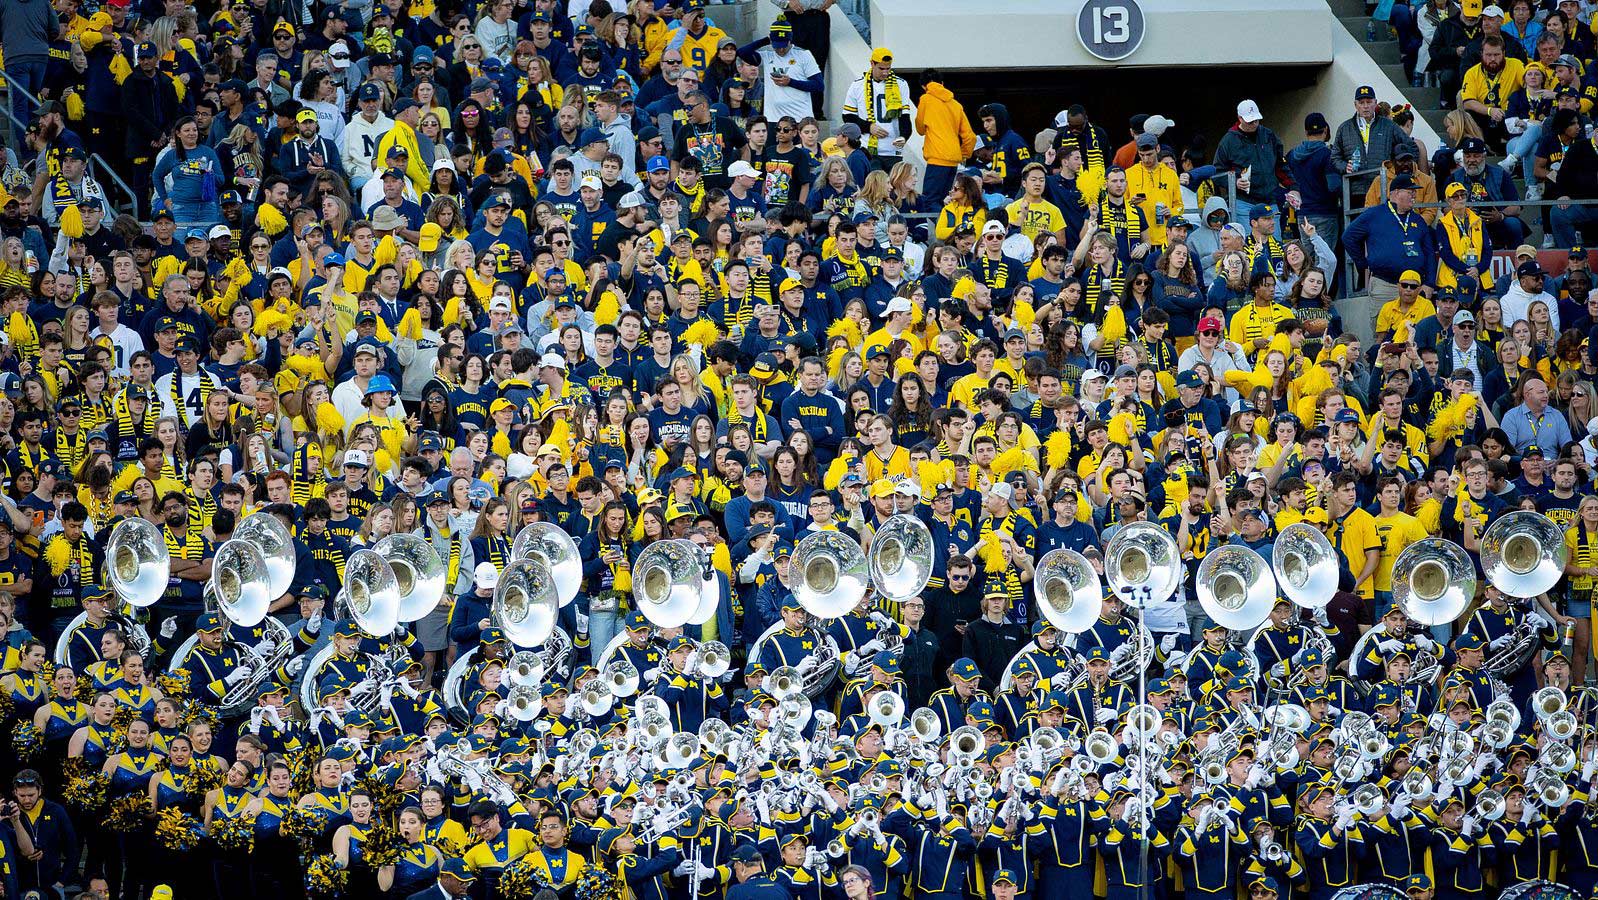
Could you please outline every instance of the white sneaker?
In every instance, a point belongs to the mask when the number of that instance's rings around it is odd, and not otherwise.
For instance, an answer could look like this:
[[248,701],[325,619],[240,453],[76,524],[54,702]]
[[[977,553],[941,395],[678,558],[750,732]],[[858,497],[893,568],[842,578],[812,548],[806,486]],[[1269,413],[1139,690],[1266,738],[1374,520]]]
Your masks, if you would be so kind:
[[1546,250],[1550,250],[1554,248],[1554,237],[1551,235],[1545,235],[1541,245],[1541,249]]
[[1520,162],[1517,156],[1511,153],[1505,156],[1506,157],[1497,164],[1507,172],[1513,174]]
[[1543,199],[1544,187],[1540,184],[1535,183],[1527,187],[1524,198],[1526,201],[1535,202]]

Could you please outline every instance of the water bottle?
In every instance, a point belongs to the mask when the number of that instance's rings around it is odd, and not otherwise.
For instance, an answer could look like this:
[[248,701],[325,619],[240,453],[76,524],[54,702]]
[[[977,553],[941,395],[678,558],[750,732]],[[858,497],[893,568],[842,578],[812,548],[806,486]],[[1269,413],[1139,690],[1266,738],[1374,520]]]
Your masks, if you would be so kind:
[[1479,258],[1475,252],[1469,252],[1464,256],[1463,260],[1467,268],[1477,267]]
[[1376,26],[1374,20],[1369,20],[1367,23],[1366,39],[1368,43],[1375,43],[1377,40]]
[[1363,148],[1356,146],[1350,160],[1352,166],[1351,171],[1356,172],[1360,171],[1363,155]]

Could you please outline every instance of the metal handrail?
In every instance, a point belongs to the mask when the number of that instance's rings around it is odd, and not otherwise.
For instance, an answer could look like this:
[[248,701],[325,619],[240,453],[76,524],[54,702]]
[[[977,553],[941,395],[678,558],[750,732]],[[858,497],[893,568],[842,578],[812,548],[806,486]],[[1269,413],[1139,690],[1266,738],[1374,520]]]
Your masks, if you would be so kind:
[[[1354,177],[1370,174],[1376,174],[1380,182],[1379,203],[1387,203],[1389,177],[1386,166],[1358,171],[1344,176],[1342,188],[1343,202],[1343,225],[1344,231],[1356,217],[1370,207],[1350,208],[1351,195],[1350,182]],[[1581,206],[1598,206],[1598,198],[1583,199],[1505,200],[1468,201],[1463,205],[1467,208],[1495,209],[1507,206],[1527,208]],[[1357,282],[1359,273],[1351,258],[1345,253],[1345,284],[1351,289]],[[1431,209],[1446,210],[1450,206],[1444,198],[1432,203],[1415,203],[1412,209],[1419,210]]]
[[[91,169],[91,175],[103,185],[108,181],[116,186],[128,199],[128,204],[122,208],[113,207],[116,211],[137,210],[137,194],[103,157],[95,152],[88,155],[88,162],[97,168]],[[0,68],[0,77],[4,78],[8,91],[15,90],[32,103],[36,108],[42,105],[43,101],[18,85],[2,65]],[[26,124],[15,117],[8,102],[1,111],[10,122],[14,130],[13,145],[21,147],[22,135],[26,132]]]

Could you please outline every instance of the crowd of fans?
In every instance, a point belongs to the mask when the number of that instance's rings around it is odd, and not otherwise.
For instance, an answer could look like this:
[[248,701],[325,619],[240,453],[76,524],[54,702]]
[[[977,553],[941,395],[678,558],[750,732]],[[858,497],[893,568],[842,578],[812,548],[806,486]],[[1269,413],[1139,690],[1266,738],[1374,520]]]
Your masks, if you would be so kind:
[[[1,713],[0,898],[396,897],[758,900],[1280,896],[1326,900],[1352,884],[1469,900],[1550,878],[1585,898],[1598,882],[1591,754],[1560,772],[1535,690],[1547,684],[1585,714],[1598,548],[1598,304],[1583,235],[1598,206],[1521,207],[1524,200],[1598,200],[1598,145],[1590,137],[1592,34],[1576,3],[1392,7],[1408,68],[1444,86],[1448,146],[1421,147],[1411,112],[1360,86],[1349,109],[1310,114],[1289,148],[1249,97],[1226,124],[1137,115],[1113,136],[1082,102],[1046,123],[1015,123],[1003,103],[966,104],[934,71],[902,78],[884,47],[858,72],[828,67],[829,0],[788,0],[764,37],[739,46],[696,1],[241,2],[5,0],[0,35],[18,134],[0,178],[0,679]],[[1538,598],[1510,598],[1483,578],[1457,622],[1414,628],[1392,569],[1407,546],[1440,535],[1478,561],[1485,526],[1519,508],[1540,512],[1565,533],[1566,578]],[[932,535],[927,589],[812,624],[793,590],[792,554],[810,535],[833,531],[869,550],[877,530],[895,514],[919,517]],[[1315,612],[1281,599],[1258,635],[1217,627],[1199,601],[1198,566],[1216,546],[1240,543],[1270,560],[1277,535],[1305,522],[1335,547],[1341,583]],[[1091,628],[1061,635],[1032,590],[1038,561],[1057,548],[1081,552],[1102,575],[1105,542],[1136,522],[1167,529],[1183,562],[1178,589],[1129,612],[1113,594]],[[491,605],[517,533],[553,522],[579,547],[583,581],[559,618],[561,650],[512,646]],[[396,634],[367,634],[342,593],[352,556],[397,532],[422,536],[446,565],[438,607]],[[234,625],[206,596],[217,552],[247,517],[265,513],[293,534],[294,578],[261,625]],[[651,543],[676,537],[705,551],[721,601],[704,625],[658,628],[634,602],[632,566]],[[133,518],[159,527],[173,564],[160,598],[119,596],[107,586],[105,543]],[[624,696],[587,708],[624,658],[676,731],[705,738],[681,761],[639,736],[656,724]],[[1512,737],[1447,779],[1427,735],[1500,723],[1513,710]],[[842,671],[801,710],[778,669],[813,672],[825,643]],[[1291,763],[1271,754],[1259,707],[1302,706]],[[886,693],[937,721],[930,739],[871,705]],[[1374,327],[1344,327],[1333,292],[1371,294]],[[1370,733],[1381,747],[1354,781],[1333,765]],[[1485,667],[1488,657],[1528,639],[1538,648],[1519,668]],[[522,684],[518,649],[545,653],[540,678]],[[1356,782],[1381,789],[1375,812],[1347,804]],[[1439,775],[1420,793],[1402,776],[1432,761]],[[981,736],[975,760],[949,735],[965,725]],[[730,650],[726,674],[706,669],[710,641]],[[1093,731],[1112,736],[1111,759],[1087,754]],[[825,109],[828,83],[849,82],[841,109]],[[1543,269],[1549,247],[1569,252],[1557,275]]]

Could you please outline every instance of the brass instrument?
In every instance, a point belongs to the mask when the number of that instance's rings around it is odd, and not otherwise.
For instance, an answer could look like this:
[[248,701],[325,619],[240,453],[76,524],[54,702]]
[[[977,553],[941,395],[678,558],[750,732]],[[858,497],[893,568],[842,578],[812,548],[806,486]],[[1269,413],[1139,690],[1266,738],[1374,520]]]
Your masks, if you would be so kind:
[[1534,511],[1518,510],[1502,516],[1490,523],[1482,536],[1480,547],[1482,570],[1491,584],[1507,596],[1521,598],[1535,597],[1549,590],[1563,577],[1567,556],[1563,532],[1552,520]]
[[906,514],[890,516],[874,533],[867,559],[868,575],[878,594],[892,601],[902,602],[920,594],[929,580],[934,556],[930,531],[917,516]]
[[1182,573],[1180,554],[1174,539],[1165,528],[1148,522],[1134,522],[1120,528],[1107,544],[1105,550],[1105,578],[1112,592],[1128,605],[1137,608],[1168,599],[1180,584]]
[[702,574],[697,547],[688,540],[672,539],[653,542],[640,555],[634,566],[633,589],[635,607],[654,625],[661,628],[684,626],[698,610],[701,598]]
[[512,643],[519,646],[534,647],[542,645],[555,630],[560,605],[552,575],[541,559],[534,555],[512,561],[501,574],[492,599],[490,616],[495,625],[501,628]]
[[1319,529],[1307,523],[1299,522],[1284,528],[1273,544],[1272,567],[1283,594],[1297,606],[1311,609],[1325,606],[1336,591],[1339,577],[1339,564],[1337,552]]
[[521,529],[512,543],[512,560],[535,559],[544,565],[561,609],[570,604],[580,590],[582,578],[582,562],[580,553],[572,537],[559,527],[549,522],[535,522]]
[[[109,618],[127,638],[129,646],[146,659],[151,655],[152,640],[135,615],[124,612],[123,605],[135,609],[151,607],[163,596],[170,580],[170,553],[160,529],[146,520],[137,517],[120,521],[112,531],[104,552],[105,581],[113,590],[118,602],[112,604]],[[81,612],[69,622],[56,643],[52,658],[57,665],[67,665],[70,661],[71,638],[88,620],[86,613]]]
[[1429,537],[1412,544],[1401,552],[1393,567],[1393,599],[1407,617],[1424,626],[1430,626],[1451,623],[1463,613],[1474,595],[1476,583],[1474,563],[1459,545],[1442,538]]
[[1232,630],[1252,629],[1266,621],[1275,602],[1277,586],[1269,564],[1256,551],[1239,544],[1222,544],[1211,549],[1199,565],[1195,580],[1198,599],[1206,614],[1216,623]]
[[1087,630],[1098,620],[1102,608],[1103,588],[1096,571],[1082,555],[1073,550],[1062,548],[1048,552],[1036,563],[1034,579],[1035,593],[1043,616],[1063,634],[1077,634]]
[[398,621],[407,623],[417,621],[428,615],[442,602],[446,589],[447,570],[444,562],[430,542],[414,534],[396,533],[379,540],[372,549],[388,563],[394,572],[399,596]]

